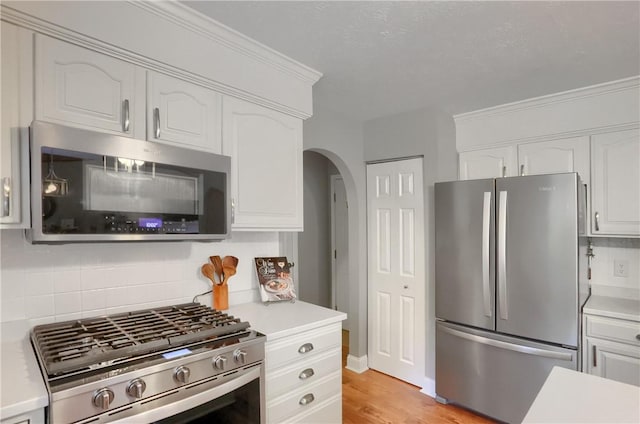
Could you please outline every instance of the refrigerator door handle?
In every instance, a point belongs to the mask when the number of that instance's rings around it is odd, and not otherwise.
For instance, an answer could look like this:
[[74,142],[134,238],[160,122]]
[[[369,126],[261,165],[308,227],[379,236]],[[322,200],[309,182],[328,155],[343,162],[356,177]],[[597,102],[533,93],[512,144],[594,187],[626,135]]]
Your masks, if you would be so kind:
[[502,349],[510,350],[516,352],[536,356],[572,362],[572,354],[548,350],[511,343],[484,337],[477,335],[464,332],[443,325],[439,328],[445,332],[457,337],[474,342]]
[[484,192],[483,213],[482,247],[482,273],[483,295],[484,315],[488,317],[492,317],[490,290],[490,238],[491,202],[491,192]]
[[508,319],[507,289],[506,270],[506,234],[507,212],[507,191],[500,191],[499,196],[498,229],[498,289],[500,314],[500,318],[504,320]]

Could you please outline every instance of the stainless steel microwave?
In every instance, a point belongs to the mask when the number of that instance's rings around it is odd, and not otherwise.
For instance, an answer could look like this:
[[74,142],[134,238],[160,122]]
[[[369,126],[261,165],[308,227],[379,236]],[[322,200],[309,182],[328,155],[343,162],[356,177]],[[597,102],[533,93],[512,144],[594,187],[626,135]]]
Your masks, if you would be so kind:
[[136,241],[219,240],[228,237],[231,225],[230,184],[230,157],[163,144],[74,128],[34,120],[30,128],[31,201],[32,227],[26,232],[28,240],[33,243],[99,242]]

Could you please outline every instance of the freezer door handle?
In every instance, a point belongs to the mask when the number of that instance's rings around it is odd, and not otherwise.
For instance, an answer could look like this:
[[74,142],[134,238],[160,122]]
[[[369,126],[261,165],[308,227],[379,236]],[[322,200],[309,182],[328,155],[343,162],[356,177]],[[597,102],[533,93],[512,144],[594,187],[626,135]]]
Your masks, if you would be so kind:
[[507,213],[507,191],[500,191],[499,200],[498,233],[498,289],[500,314],[500,318],[504,320],[508,319],[507,289],[506,268],[506,235]]
[[490,287],[490,242],[491,198],[491,192],[484,192],[483,215],[482,247],[482,274],[484,315],[488,317],[492,316],[491,308]]
[[547,358],[567,361],[571,362],[573,358],[573,355],[569,353],[559,352],[521,345],[488,338],[473,334],[468,333],[441,325],[441,330],[451,335],[471,341],[502,349],[509,350],[520,353]]

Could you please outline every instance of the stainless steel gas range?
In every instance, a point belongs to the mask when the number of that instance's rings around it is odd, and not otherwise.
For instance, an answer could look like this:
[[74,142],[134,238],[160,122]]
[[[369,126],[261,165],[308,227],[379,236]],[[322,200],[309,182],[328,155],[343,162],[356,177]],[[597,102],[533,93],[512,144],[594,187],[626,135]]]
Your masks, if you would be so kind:
[[196,303],[178,305],[37,326],[32,329],[31,338],[49,393],[48,423],[197,423],[204,422],[231,423],[264,423],[264,336],[249,329],[249,323]]

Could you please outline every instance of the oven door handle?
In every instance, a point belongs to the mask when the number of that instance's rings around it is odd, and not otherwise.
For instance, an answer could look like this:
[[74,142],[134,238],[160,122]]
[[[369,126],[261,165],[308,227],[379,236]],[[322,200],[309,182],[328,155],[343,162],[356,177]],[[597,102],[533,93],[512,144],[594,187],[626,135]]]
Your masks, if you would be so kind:
[[110,423],[114,424],[122,424],[134,422],[153,422],[167,418],[196,407],[237,389],[256,379],[260,378],[261,374],[261,367],[254,367],[253,369],[225,383],[202,392],[196,392],[195,390],[193,395],[181,400],[146,411],[136,415],[124,417]]

